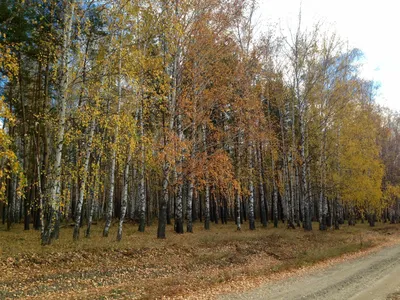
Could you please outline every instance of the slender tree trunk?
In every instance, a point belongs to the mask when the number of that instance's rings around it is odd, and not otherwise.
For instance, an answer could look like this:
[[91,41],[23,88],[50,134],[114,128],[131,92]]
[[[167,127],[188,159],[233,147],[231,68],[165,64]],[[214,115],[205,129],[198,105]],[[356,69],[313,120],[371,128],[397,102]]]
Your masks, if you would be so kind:
[[113,214],[114,195],[115,185],[115,171],[116,165],[117,147],[119,136],[119,119],[121,104],[122,93],[122,89],[121,62],[121,50],[122,46],[120,40],[119,50],[118,73],[118,92],[117,109],[116,113],[117,117],[117,123],[115,126],[115,130],[113,138],[113,146],[111,152],[111,161],[110,174],[109,172],[110,180],[109,178],[110,183],[109,192],[107,201],[106,212],[106,220],[103,232],[103,237],[107,237],[109,233],[109,230],[111,226]]
[[259,151],[257,151],[258,155],[257,156],[259,171],[259,183],[260,203],[260,210],[261,220],[263,227],[267,227],[266,207],[264,199],[265,198],[264,191],[264,180],[262,162],[262,144],[260,143],[259,147]]
[[[27,167],[27,139],[26,141],[27,133],[27,121],[25,105],[25,101],[23,91],[23,85],[22,62],[21,53],[19,50],[18,55],[18,60],[19,66],[18,71],[19,93],[19,97],[21,106],[22,118],[22,134],[21,138],[22,148],[21,146],[22,154],[22,164],[24,175],[28,178]],[[29,230],[30,216],[29,218],[30,205],[28,197],[28,190],[25,186],[24,191],[26,196],[24,201],[26,202],[25,207],[26,211],[25,216],[25,225],[24,230]],[[31,173],[34,174],[34,172]]]
[[[159,208],[159,217],[157,234],[157,238],[162,239],[166,239],[166,228],[168,216],[168,211],[167,211],[169,204],[169,193],[168,189],[169,183],[169,171],[170,165],[166,153],[164,153],[163,170],[162,196],[161,202]],[[165,121],[165,116],[163,113],[163,122],[164,148],[167,144],[167,137]]]
[[[274,154],[272,148],[270,149],[271,161],[272,185],[272,202],[271,206],[273,223],[274,223],[274,227],[277,228],[278,224],[278,188],[276,180],[276,176],[275,161]],[[268,106],[268,126],[270,131],[272,131],[272,123],[270,115],[271,113],[271,104],[269,101]]]
[[[170,87],[171,87],[168,99],[169,115],[169,129],[172,133],[175,121],[177,106],[179,65],[181,50],[181,44],[180,37],[175,36],[176,49],[174,53],[172,62],[166,64],[168,54],[169,46],[166,39],[162,39],[163,55],[166,73],[171,77]],[[170,209],[171,211],[168,187],[169,189],[170,164],[166,153],[164,154],[163,171],[163,180],[162,199],[159,210],[159,219],[157,235],[158,238],[165,238],[165,233],[166,225],[170,223]],[[175,227],[178,231],[183,233],[183,218],[181,214],[182,208],[182,187],[179,187],[178,196],[178,203],[180,212],[178,214],[178,220],[175,220],[177,226]],[[170,142],[167,136],[165,120],[165,114],[163,114],[163,122],[164,148]],[[179,11],[178,2],[175,3],[174,11],[175,17],[179,17]],[[168,14],[168,9],[163,4],[162,10]],[[178,131],[183,130],[178,128]],[[183,136],[178,137],[183,139]],[[178,127],[182,125],[178,125]]]
[[[96,159],[97,159],[96,165],[94,170],[92,170],[92,176],[93,178],[92,183],[89,189],[90,191],[90,201],[91,203],[88,216],[88,220],[87,227],[85,235],[86,238],[89,238],[91,233],[91,227],[94,213],[96,205],[95,197],[96,193],[99,195],[98,190],[99,190],[99,186],[98,173],[100,168],[101,152]],[[98,199],[97,204],[101,201]]]
[[88,238],[90,237],[91,229],[95,205],[94,201],[96,200],[94,198],[95,190],[94,188],[90,188],[90,192],[89,195],[90,197],[87,203],[88,203],[88,215],[87,228],[85,232],[85,237]]
[[159,209],[159,220],[158,225],[157,238],[163,239],[166,238],[166,234],[165,234],[167,222],[167,207],[169,200],[168,186],[169,184],[168,179],[169,181],[169,164],[166,158],[164,159],[163,168],[163,175],[162,194],[162,198]]
[[210,187],[208,183],[206,183],[205,190],[205,196],[204,215],[204,221],[205,219],[204,228],[207,230],[211,229],[210,228]]
[[45,223],[45,228],[44,233],[42,236],[42,245],[50,244],[53,238],[58,236],[59,213],[61,198],[60,200],[61,177],[61,164],[62,152],[64,141],[65,124],[66,120],[67,101],[69,78],[68,66],[69,58],[69,49],[72,30],[72,22],[74,15],[75,4],[73,0],[65,3],[69,6],[64,8],[64,18],[63,22],[65,26],[63,36],[63,44],[61,54],[60,81],[58,95],[58,102],[60,106],[59,125],[56,136],[56,144],[55,159],[53,169],[54,178],[50,194],[50,204],[48,208],[48,217]]
[[294,216],[295,222],[299,228],[301,226],[300,223],[301,220],[300,211],[301,204],[300,197],[301,199],[300,194],[301,192],[299,186],[299,172],[298,167],[297,165],[293,171],[295,173],[294,177],[295,176],[294,180],[295,180],[294,199]]
[[[306,132],[305,107],[306,103],[302,103],[303,108],[300,111],[300,136],[301,134],[300,141],[300,152],[302,164],[302,195],[304,203],[304,224],[303,226],[306,231],[312,230],[311,216],[311,212],[310,208],[312,200],[309,196],[309,188],[307,179],[308,175],[308,164],[306,154],[306,142],[307,144],[306,136]],[[302,101],[305,102],[305,100]]]
[[133,167],[133,173],[131,185],[131,194],[130,213],[130,218],[131,220],[135,220],[135,215],[137,199],[138,192],[137,189],[133,188],[137,185],[137,168],[135,164]]
[[[41,169],[40,161],[39,157],[39,153],[37,150],[35,154],[37,173],[38,173],[37,177],[38,183],[38,193],[39,203],[40,221],[41,238],[43,239],[44,231],[45,227],[44,220],[45,222],[44,215],[44,202],[42,190]],[[39,145],[39,142],[38,137],[35,141],[36,143],[36,147],[40,146]]]
[[[124,172],[123,185],[122,195],[121,204],[121,212],[118,229],[117,236],[117,241],[120,241],[122,237],[123,222],[126,214],[127,208],[127,203],[129,176],[129,169],[131,161],[131,156],[130,149],[128,149],[128,157],[126,163]],[[129,145],[128,148],[130,148]]]
[[255,228],[255,222],[254,201],[254,185],[252,177],[253,175],[253,162],[252,153],[253,155],[252,145],[250,144],[248,148],[248,154],[250,174],[249,183],[249,193],[250,191],[248,206],[249,230],[254,230]]
[[319,220],[320,225],[319,228],[321,230],[327,230],[327,201],[325,193],[326,177],[326,143],[326,130],[324,127],[323,132],[323,138],[321,148],[320,160],[321,162],[321,173],[320,184],[321,184],[320,188],[319,215],[320,213]]
[[145,183],[145,157],[144,134],[144,121],[143,102],[140,109],[140,133],[142,138],[140,146],[140,159],[139,182],[139,232],[145,232],[146,216],[146,206]]
[[[206,164],[205,169],[205,197],[204,218],[205,220],[204,227],[207,230],[211,229],[210,228],[210,190],[208,174],[208,167]],[[206,124],[202,124],[203,138],[203,145],[205,153],[207,153],[207,131]]]
[[[235,191],[235,197],[236,217],[236,221],[237,231],[240,231],[243,220],[242,216],[243,212],[241,209],[242,204],[240,190],[238,186]],[[241,135],[241,131],[240,128],[237,135],[236,142],[234,147],[235,157],[235,176],[239,181],[240,167],[240,153]],[[238,185],[240,185],[240,182],[238,182]]]
[[82,174],[81,181],[81,185],[79,190],[79,194],[75,214],[75,223],[73,235],[74,240],[79,240],[79,234],[81,223],[81,216],[83,203],[87,180],[88,175],[90,158],[92,149],[92,144],[95,130],[96,122],[94,118],[91,122],[89,129],[89,135],[86,147],[86,151],[84,159]]
[[[177,189],[176,202],[175,219],[175,223],[174,227],[176,233],[180,234],[184,234],[183,223],[183,178],[182,174],[183,162],[183,154],[181,149],[180,152],[178,162],[178,166],[176,174],[177,180]],[[181,142],[183,141],[182,118],[180,113],[177,118],[177,128],[179,141]]]
[[273,217],[274,227],[277,228],[278,226],[278,190],[276,181],[275,168],[275,161],[273,157],[272,156],[271,161],[272,176],[273,186]]
[[240,231],[241,229],[241,202],[240,195],[238,191],[236,191],[235,196],[236,214],[236,222],[237,230]]
[[284,109],[280,109],[280,123],[281,131],[282,147],[283,175],[282,182],[284,186],[284,190],[282,196],[281,195],[282,201],[282,205],[284,218],[286,218],[288,222],[288,227],[293,227],[292,222],[293,224],[291,212],[292,203],[290,187],[289,169],[288,158],[288,153],[286,145],[286,139],[284,119],[284,113],[285,115]]
[[187,232],[193,232],[193,206],[194,188],[193,178],[191,175],[191,178],[189,180],[189,189],[188,193],[187,210]]
[[13,173],[8,180],[7,178],[7,187],[6,185],[7,191],[7,197],[6,214],[7,220],[6,225],[7,225],[6,229],[8,232],[11,228],[11,224],[13,223],[13,219],[12,218],[13,214],[12,210],[14,203],[14,197],[15,191],[14,186],[14,182],[16,182],[16,177]]
[[297,147],[296,146],[295,121],[295,110],[294,99],[292,99],[291,104],[291,116],[292,118],[291,123],[292,143],[292,147],[290,151],[291,155],[290,166],[291,196],[292,212],[291,210],[292,216],[292,222],[296,223],[298,227],[300,227],[299,204],[299,198],[298,196],[299,190],[298,169],[297,164],[295,167],[295,160],[297,156],[296,151]]
[[315,203],[313,198],[311,180],[311,168],[310,164],[307,164],[307,185],[306,190],[308,201],[307,206],[307,210],[309,215],[308,220],[308,230],[312,230],[312,221],[314,214],[314,205]]

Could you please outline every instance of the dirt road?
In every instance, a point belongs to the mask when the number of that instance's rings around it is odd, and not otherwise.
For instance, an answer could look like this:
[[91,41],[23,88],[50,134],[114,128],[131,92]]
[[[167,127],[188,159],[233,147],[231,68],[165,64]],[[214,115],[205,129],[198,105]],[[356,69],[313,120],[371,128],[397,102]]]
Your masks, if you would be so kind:
[[251,290],[242,294],[230,294],[221,296],[220,299],[321,299],[325,300],[338,299],[351,299],[355,300],[380,299],[400,299],[400,245],[396,245],[379,251],[364,257],[344,262],[302,277],[293,277],[285,280],[268,283],[256,289]]

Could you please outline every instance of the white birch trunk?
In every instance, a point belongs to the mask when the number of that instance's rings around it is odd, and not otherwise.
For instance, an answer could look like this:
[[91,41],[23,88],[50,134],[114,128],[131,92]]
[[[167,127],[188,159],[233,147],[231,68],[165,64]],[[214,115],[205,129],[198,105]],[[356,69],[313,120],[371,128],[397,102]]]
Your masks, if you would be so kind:
[[139,232],[145,232],[146,216],[146,206],[145,183],[145,156],[144,133],[144,107],[143,99],[141,100],[140,117],[140,134],[141,138],[140,149],[140,154],[139,187]]
[[237,212],[236,221],[237,230],[240,231],[241,229],[241,220],[240,216],[241,212],[241,201],[240,196],[238,190],[236,193],[236,197],[235,201],[236,207]]
[[97,178],[100,167],[101,153],[97,158],[97,165],[95,170],[94,170],[92,186],[90,186],[90,208],[87,210],[89,211],[88,218],[88,222],[86,232],[84,237],[89,238],[91,233],[91,228],[94,212],[96,208],[97,208],[100,201],[101,200],[95,201],[95,196],[99,189],[99,181]]
[[72,30],[72,23],[74,15],[75,4],[74,1],[68,1],[68,7],[65,7],[64,20],[63,44],[61,53],[62,56],[60,70],[61,70],[58,97],[58,102],[60,106],[59,124],[58,131],[56,135],[56,142],[55,159],[53,167],[53,182],[50,193],[48,216],[44,226],[45,228],[42,237],[42,245],[50,244],[53,238],[57,236],[58,227],[57,229],[56,227],[58,223],[60,204],[61,200],[60,198],[61,182],[61,167],[62,151],[63,147],[66,117],[69,76],[68,67],[70,42]]
[[122,235],[123,223],[126,213],[127,209],[127,203],[129,176],[129,171],[131,160],[131,152],[129,148],[128,151],[128,156],[125,167],[124,174],[123,188],[122,192],[121,207],[121,212],[118,229],[117,237],[117,241],[119,241],[122,239]]
[[189,180],[189,187],[187,205],[187,232],[193,232],[193,220],[192,222],[193,216],[193,207],[194,185],[193,181],[194,179],[192,175],[191,178]]
[[[208,167],[206,162],[205,169],[205,197],[204,218],[205,220],[204,227],[207,230],[211,229],[210,228],[210,190],[208,174]],[[207,153],[207,128],[206,124],[202,124],[203,138],[203,145],[205,153]]]
[[309,190],[308,179],[307,181],[308,173],[308,164],[306,154],[306,146],[307,142],[306,131],[306,108],[305,99],[299,104],[301,105],[300,112],[300,119],[299,117],[300,125],[300,153],[302,164],[302,195],[303,199],[304,211],[303,221],[304,225],[303,226],[305,230],[312,230],[311,216],[311,212],[310,208],[312,200],[310,196],[311,190]]
[[277,228],[278,226],[278,190],[276,181],[275,166],[275,161],[273,157],[273,155],[271,152],[271,165],[272,173],[273,179],[272,177],[273,185],[273,217],[274,227]]
[[134,164],[133,169],[133,173],[131,185],[132,189],[131,194],[130,213],[130,219],[133,220],[135,219],[136,204],[137,196],[137,190],[133,188],[136,185],[137,181],[137,166],[136,168]]
[[117,117],[117,123],[115,127],[115,131],[113,139],[112,151],[111,156],[110,179],[110,184],[108,197],[106,207],[106,219],[105,226],[103,232],[103,236],[107,237],[111,226],[113,213],[114,194],[115,184],[115,173],[116,161],[117,147],[119,136],[119,117],[121,105],[122,89],[121,80],[122,82],[121,69],[121,40],[120,42],[119,49],[118,72],[118,90],[117,109],[116,113]]
[[[177,191],[176,202],[175,221],[175,225],[174,225],[176,234],[177,233],[182,234],[184,233],[183,226],[183,178],[182,174],[183,162],[183,154],[181,149],[180,151],[176,175],[177,179]],[[177,118],[177,128],[179,141],[181,142],[183,141],[182,120],[181,114],[179,114]]]
[[299,203],[299,198],[298,196],[299,192],[299,188],[297,170],[297,164],[295,167],[295,161],[297,157],[296,148],[297,148],[296,144],[295,123],[295,108],[294,99],[292,99],[291,104],[291,121],[292,147],[290,150],[291,155],[290,168],[291,195],[292,213],[292,222],[297,224],[297,226],[300,226]]
[[261,218],[261,222],[264,228],[265,226],[266,228],[267,224],[266,207],[265,203],[264,186],[263,166],[262,165],[262,146],[260,142],[260,144],[259,151],[257,151],[258,155],[257,156],[259,172],[259,189],[261,205],[261,213],[260,211]]
[[320,157],[321,165],[320,191],[319,208],[319,222],[320,224],[319,229],[322,230],[326,230],[327,228],[327,201],[325,193],[326,179],[326,130],[327,129],[323,128],[323,133],[321,149]]
[[94,118],[91,122],[89,129],[89,135],[86,147],[86,151],[83,166],[83,173],[81,179],[81,185],[79,191],[79,196],[75,213],[75,223],[73,235],[74,240],[79,240],[79,233],[81,220],[81,216],[86,186],[88,175],[89,165],[92,148],[92,144],[95,130],[96,122]]
[[169,199],[168,187],[169,183],[168,181],[169,179],[169,164],[166,158],[164,159],[163,168],[163,173],[162,194],[162,199],[160,204],[159,213],[159,221],[158,225],[157,238],[163,239],[166,237],[165,232],[167,220],[167,207]]
[[250,231],[255,229],[255,222],[254,201],[254,193],[253,172],[253,148],[251,144],[248,147],[248,162],[250,175],[249,178],[249,191],[250,193],[249,198],[248,209],[249,227]]

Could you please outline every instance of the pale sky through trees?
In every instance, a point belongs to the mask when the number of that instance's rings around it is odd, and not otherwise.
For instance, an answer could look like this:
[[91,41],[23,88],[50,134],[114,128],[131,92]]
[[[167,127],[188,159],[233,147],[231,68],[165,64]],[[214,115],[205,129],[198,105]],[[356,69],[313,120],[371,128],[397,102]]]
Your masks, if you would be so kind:
[[398,15],[400,5],[399,1],[389,0],[374,1],[368,0],[337,0],[333,1],[317,0],[259,0],[259,5],[262,24],[267,21],[275,23],[283,30],[295,27],[301,2],[302,12],[302,22],[305,27],[310,27],[317,21],[321,20],[329,29],[336,30],[341,37],[348,40],[350,47],[356,47],[363,51],[365,56],[362,76],[367,79],[372,79],[381,85],[377,98],[378,103],[400,112],[400,100],[398,94],[399,81],[400,77],[399,42],[397,31],[400,27],[400,19]]

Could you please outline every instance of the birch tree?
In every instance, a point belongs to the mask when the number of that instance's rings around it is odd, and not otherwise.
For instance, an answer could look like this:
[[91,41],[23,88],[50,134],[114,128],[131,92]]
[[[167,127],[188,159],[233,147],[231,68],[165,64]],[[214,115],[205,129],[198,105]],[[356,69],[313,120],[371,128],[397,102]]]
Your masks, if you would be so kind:
[[69,72],[68,68],[70,45],[71,41],[72,27],[75,9],[75,1],[64,1],[64,12],[62,24],[63,26],[63,36],[62,46],[60,51],[61,55],[59,71],[59,85],[57,93],[58,94],[57,98],[59,107],[59,123],[55,134],[56,136],[55,158],[52,172],[53,178],[52,186],[50,190],[49,203],[47,206],[47,216],[45,222],[45,226],[42,237],[42,244],[50,244],[53,239],[57,237],[59,228],[58,217],[59,219],[61,179],[61,165],[64,137],[67,108],[69,82]]

